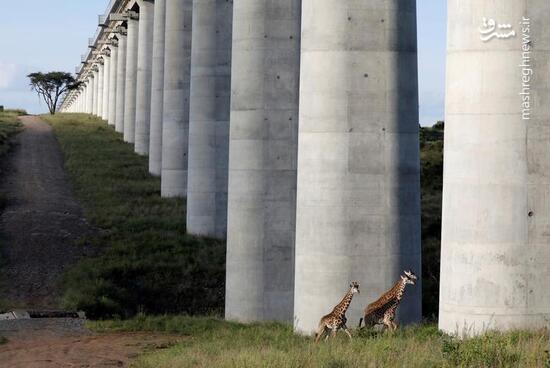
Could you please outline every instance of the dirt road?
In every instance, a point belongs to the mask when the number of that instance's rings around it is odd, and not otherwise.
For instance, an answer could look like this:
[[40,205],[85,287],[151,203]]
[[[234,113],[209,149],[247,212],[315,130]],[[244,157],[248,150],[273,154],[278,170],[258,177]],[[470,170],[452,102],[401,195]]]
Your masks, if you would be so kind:
[[0,296],[9,302],[10,307],[17,307],[29,309],[50,309],[58,307],[59,290],[57,283],[64,270],[79,258],[90,253],[91,249],[85,246],[75,246],[75,242],[84,235],[96,230],[86,222],[81,208],[73,196],[70,184],[63,167],[63,156],[58,143],[50,126],[34,116],[27,116],[22,118],[25,128],[16,138],[18,145],[5,161],[0,180],[0,192],[7,197],[8,204],[0,217],[0,232],[4,237],[2,253],[3,262],[1,281],[3,285]]
[[[60,290],[58,283],[64,270],[80,258],[94,252],[87,245],[74,245],[83,236],[97,231],[85,220],[82,210],[73,195],[71,187],[63,166],[64,159],[51,127],[36,117],[28,116],[21,119],[26,129],[15,138],[18,144],[13,152],[4,160],[0,173],[0,193],[7,197],[7,205],[0,217],[0,233],[3,237],[2,260],[0,298],[8,302],[10,307],[28,309],[58,309]],[[86,330],[81,324],[68,322],[61,323],[57,320],[26,320],[8,334],[9,342],[0,346],[0,368],[117,367],[127,367],[130,361],[142,352],[166,347],[179,338],[173,336],[150,334],[94,334]]]

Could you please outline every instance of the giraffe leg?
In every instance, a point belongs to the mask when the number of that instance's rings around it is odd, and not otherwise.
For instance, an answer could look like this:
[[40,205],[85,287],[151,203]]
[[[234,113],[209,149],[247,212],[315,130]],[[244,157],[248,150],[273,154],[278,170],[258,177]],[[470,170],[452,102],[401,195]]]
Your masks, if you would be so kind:
[[337,327],[334,327],[332,330],[331,335],[333,339],[336,337],[337,329]]
[[321,338],[325,332],[326,326],[323,324],[320,325],[315,338],[315,342],[317,343]]
[[350,339],[351,340],[352,340],[352,336],[350,332],[349,331],[349,330],[345,324],[343,327],[344,332],[347,334]]

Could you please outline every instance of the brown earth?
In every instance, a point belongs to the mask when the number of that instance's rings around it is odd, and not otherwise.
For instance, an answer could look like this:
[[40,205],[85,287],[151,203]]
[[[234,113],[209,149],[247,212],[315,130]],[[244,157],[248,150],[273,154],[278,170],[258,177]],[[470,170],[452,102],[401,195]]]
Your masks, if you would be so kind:
[[106,334],[69,337],[45,337],[35,336],[28,339],[10,341],[5,345],[0,345],[0,368],[66,368],[127,367],[139,354],[169,347],[178,340],[175,336],[145,333],[125,334]]

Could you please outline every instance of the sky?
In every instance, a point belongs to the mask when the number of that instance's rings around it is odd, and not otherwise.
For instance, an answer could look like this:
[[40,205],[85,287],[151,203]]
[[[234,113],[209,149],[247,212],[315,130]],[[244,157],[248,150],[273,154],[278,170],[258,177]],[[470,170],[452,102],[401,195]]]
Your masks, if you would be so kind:
[[[89,37],[93,36],[97,28],[98,15],[103,14],[110,0],[20,0],[18,1],[2,1],[2,13],[10,16],[3,16],[0,26],[0,105],[10,108],[23,108],[32,113],[46,112],[47,108],[30,89],[26,75],[36,71],[50,71],[55,70],[73,72],[80,61],[81,55],[85,53]],[[417,0],[418,22],[419,91],[420,105],[420,124],[430,125],[444,118],[444,103],[446,28],[446,0]]]

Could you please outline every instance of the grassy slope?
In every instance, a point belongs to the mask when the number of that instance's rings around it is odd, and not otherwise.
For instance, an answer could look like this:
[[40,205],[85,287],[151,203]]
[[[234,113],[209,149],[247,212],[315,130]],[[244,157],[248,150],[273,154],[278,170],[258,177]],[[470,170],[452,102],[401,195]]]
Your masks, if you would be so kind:
[[75,191],[85,210],[87,219],[102,229],[96,238],[82,240],[94,242],[105,249],[100,256],[82,261],[68,273],[65,282],[65,307],[85,310],[90,317],[130,316],[139,311],[150,313],[204,313],[223,308],[225,249],[223,242],[191,237],[185,234],[185,222],[184,201],[179,199],[160,199],[160,180],[149,175],[147,158],[136,155],[131,145],[124,143],[119,134],[100,120],[87,115],[69,114],[59,114],[54,116],[47,115],[42,118],[52,124],[65,156],[65,165],[72,180]]
[[[20,115],[24,115],[27,113],[22,110],[6,110],[0,113],[0,160],[12,147],[14,142],[10,139],[21,129],[21,125],[17,118]],[[6,199],[3,193],[0,191],[0,213],[6,205]],[[2,300],[2,296],[0,294],[0,312],[6,307],[7,303]],[[0,336],[0,344],[4,344],[7,340]],[[2,245],[2,238],[0,233],[0,248]],[[0,179],[2,175],[0,170]],[[2,262],[0,258],[0,267]]]
[[90,323],[90,327],[98,332],[117,331],[157,331],[182,334],[182,341],[169,349],[141,356],[134,366],[139,368],[222,367],[409,367],[497,367],[501,366],[550,367],[549,355],[545,351],[550,345],[550,332],[514,332],[506,334],[491,333],[482,337],[461,341],[442,335],[434,325],[406,328],[392,334],[369,331],[356,331],[354,340],[350,343],[342,332],[336,340],[329,343],[314,344],[311,338],[294,335],[290,326],[273,323],[244,325],[209,318],[177,317],[151,317],[139,316],[134,320]]

